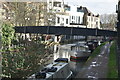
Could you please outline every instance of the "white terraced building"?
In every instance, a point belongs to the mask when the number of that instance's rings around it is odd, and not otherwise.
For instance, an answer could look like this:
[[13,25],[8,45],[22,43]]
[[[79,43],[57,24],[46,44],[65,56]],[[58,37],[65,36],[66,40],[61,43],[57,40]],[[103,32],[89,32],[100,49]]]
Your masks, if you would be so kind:
[[96,28],[100,29],[100,19],[99,15],[97,15],[91,14],[87,16],[87,22],[88,24],[87,23],[87,28]]
[[99,14],[97,15],[95,15],[89,10],[85,7],[80,6],[80,9],[84,12],[83,25],[85,25],[87,29],[88,28],[96,28],[100,29],[100,18]]
[[67,4],[64,3],[64,0],[47,0],[48,6],[47,5],[48,12],[56,13],[54,14],[56,15],[55,18],[56,16],[55,21],[55,26],[61,26],[76,27],[91,28],[96,28],[100,29],[100,19],[99,15],[95,15],[89,10],[85,7],[80,6],[76,6]]
[[48,5],[48,12],[51,12],[56,14],[55,26],[61,26],[76,27],[86,27],[81,25],[82,23],[83,25],[83,20],[84,12],[80,10],[79,6],[68,5],[64,4],[64,1],[62,0],[49,0],[47,1]]
[[67,13],[65,13],[64,5],[64,1],[62,0],[49,0],[47,1],[48,5],[47,3],[48,7],[47,5],[48,9],[47,7],[49,13],[50,12],[55,13],[56,17],[55,15],[56,18],[55,19],[55,26],[69,26],[69,14]]
[[68,12],[69,16],[69,26],[72,27],[84,27],[85,28],[84,24],[83,26],[83,22],[84,12],[81,10],[80,10],[79,6],[67,5],[65,5],[65,10],[67,14]]
[[47,0],[47,8],[48,12],[64,12],[64,1],[62,0]]

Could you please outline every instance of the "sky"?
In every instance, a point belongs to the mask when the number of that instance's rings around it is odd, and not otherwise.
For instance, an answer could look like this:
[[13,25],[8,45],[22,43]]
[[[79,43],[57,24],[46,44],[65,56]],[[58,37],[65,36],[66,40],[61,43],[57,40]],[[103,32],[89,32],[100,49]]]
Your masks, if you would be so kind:
[[[118,2],[118,0],[62,0],[65,2],[69,4],[83,6],[88,8],[92,13],[97,14],[109,14],[117,12],[116,11],[116,6]],[[42,1],[47,1],[45,0],[0,0],[1,1],[39,1],[37,2]]]
[[64,0],[65,2],[66,3],[74,5],[77,5],[86,7],[92,12],[95,14],[109,14],[117,12],[116,11],[116,6],[118,2],[118,0]]

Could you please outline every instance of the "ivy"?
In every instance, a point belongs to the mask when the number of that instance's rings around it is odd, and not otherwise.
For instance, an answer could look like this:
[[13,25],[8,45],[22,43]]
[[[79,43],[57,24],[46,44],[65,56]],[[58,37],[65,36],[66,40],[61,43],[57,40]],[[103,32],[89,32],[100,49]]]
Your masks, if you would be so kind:
[[11,25],[7,24],[3,24],[2,27],[2,45],[5,50],[5,48],[9,48],[9,46],[11,45],[13,38],[14,40],[14,35],[15,31]]

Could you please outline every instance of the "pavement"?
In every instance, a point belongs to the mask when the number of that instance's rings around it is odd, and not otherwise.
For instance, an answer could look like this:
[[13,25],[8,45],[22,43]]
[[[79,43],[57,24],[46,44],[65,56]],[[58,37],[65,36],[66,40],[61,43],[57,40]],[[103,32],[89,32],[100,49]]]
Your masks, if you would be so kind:
[[102,47],[100,53],[101,54],[99,54],[94,58],[91,59],[86,62],[83,69],[79,72],[75,78],[88,78],[94,80],[98,80],[100,78],[107,78],[108,63],[109,57],[110,47],[112,43],[108,43]]

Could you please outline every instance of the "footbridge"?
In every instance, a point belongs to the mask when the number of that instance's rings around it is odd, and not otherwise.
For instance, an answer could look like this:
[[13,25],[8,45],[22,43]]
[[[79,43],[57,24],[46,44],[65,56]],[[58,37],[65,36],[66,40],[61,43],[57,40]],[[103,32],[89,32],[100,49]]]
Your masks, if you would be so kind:
[[114,31],[107,30],[97,29],[84,28],[78,27],[72,27],[58,26],[16,26],[15,28],[15,32],[18,33],[32,33],[45,34],[60,35],[69,35],[73,36],[74,35],[89,36],[110,36],[114,37],[118,34],[116,33],[118,32]]

